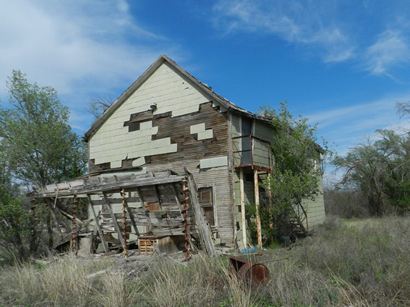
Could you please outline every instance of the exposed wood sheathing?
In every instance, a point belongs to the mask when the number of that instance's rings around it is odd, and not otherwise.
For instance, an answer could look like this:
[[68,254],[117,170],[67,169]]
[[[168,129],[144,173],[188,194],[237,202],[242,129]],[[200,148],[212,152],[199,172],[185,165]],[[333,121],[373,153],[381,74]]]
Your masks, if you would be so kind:
[[[143,122],[139,123],[139,130],[129,131],[130,119],[131,114],[138,113],[144,114],[150,110],[151,106],[155,106],[155,110],[153,114],[161,114],[171,112],[171,117],[179,116],[199,111],[199,105],[209,100],[196,90],[180,76],[173,71],[168,65],[164,63],[133,93],[127,99],[104,123],[95,133],[89,141],[90,145],[90,159],[94,159],[94,164],[111,163],[111,167],[121,167],[123,158],[134,158],[169,153],[177,151],[177,144],[173,143],[169,137],[161,137],[157,136],[158,128],[146,115]],[[155,139],[151,137],[157,135]]]

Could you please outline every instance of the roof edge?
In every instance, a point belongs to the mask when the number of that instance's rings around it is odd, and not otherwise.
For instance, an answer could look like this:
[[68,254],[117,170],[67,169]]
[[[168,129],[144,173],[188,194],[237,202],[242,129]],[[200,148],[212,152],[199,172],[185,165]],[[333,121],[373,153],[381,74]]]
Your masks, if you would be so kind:
[[84,135],[84,140],[87,142],[98,130],[104,123],[131,95],[137,89],[156,71],[158,67],[164,63],[166,63],[174,70],[185,78],[199,91],[211,100],[220,104],[227,110],[233,110],[249,117],[271,123],[269,119],[250,112],[237,106],[233,103],[222,96],[216,93],[208,86],[186,71],[173,60],[166,55],[162,55],[154,62],[130,85],[113,103],[92,125],[88,131]]

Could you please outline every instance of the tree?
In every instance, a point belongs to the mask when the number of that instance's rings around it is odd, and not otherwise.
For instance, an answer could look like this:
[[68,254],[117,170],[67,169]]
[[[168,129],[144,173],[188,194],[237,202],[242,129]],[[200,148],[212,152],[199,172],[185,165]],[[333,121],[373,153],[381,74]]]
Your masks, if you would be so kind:
[[9,258],[17,258],[20,260],[24,259],[27,255],[27,249],[23,243],[28,233],[28,216],[26,211],[23,207],[21,198],[19,197],[17,187],[11,182],[11,175],[9,170],[1,148],[1,141],[0,144],[0,245],[4,258],[6,252]]
[[410,115],[410,102],[399,102],[401,103],[397,103],[396,105],[398,113],[403,117],[408,116]]
[[[56,91],[50,87],[42,87],[34,83],[29,83],[25,75],[19,71],[13,71],[7,83],[10,94],[9,107],[0,107],[0,138],[1,152],[3,163],[7,169],[8,179],[9,184],[3,184],[1,188],[0,213],[0,221],[5,225],[13,226],[10,219],[14,217],[16,221],[23,220],[27,211],[23,211],[21,200],[11,188],[17,183],[24,184],[31,189],[41,188],[48,184],[65,180],[82,175],[86,166],[86,153],[84,144],[81,140],[71,129],[68,123],[69,117],[68,108],[62,105],[58,99]],[[36,216],[30,215],[31,220],[29,233],[32,235],[29,239],[32,253],[37,249],[41,232],[43,231],[43,224],[47,225],[49,247],[51,246],[53,237],[51,225],[51,217],[48,209],[44,215],[43,208],[38,208]],[[23,237],[23,230],[14,226],[14,236],[18,239],[17,232]],[[6,228],[0,228],[4,237],[9,238]]]
[[[285,235],[288,221],[293,211],[295,205],[302,206],[302,200],[310,198],[314,199],[319,192],[322,171],[320,166],[321,164],[321,155],[327,151],[319,146],[316,141],[316,128],[309,125],[307,119],[303,118],[295,119],[288,110],[286,105],[282,103],[278,114],[272,108],[263,108],[262,115],[271,118],[273,124],[275,128],[275,134],[272,141],[272,151],[274,159],[274,165],[272,174],[265,182],[266,189],[270,191],[272,200],[270,206],[266,206],[263,210],[264,217],[262,217],[263,228],[268,237]],[[272,223],[275,227],[271,227]]]
[[111,100],[107,99],[96,99],[89,104],[89,111],[96,119],[100,117],[112,104]]
[[14,71],[9,79],[8,86],[10,93],[10,101],[11,108],[0,108],[0,138],[2,138],[2,146],[12,174],[15,178],[33,186],[42,187],[53,182],[69,179],[83,174],[86,166],[85,149],[81,140],[71,129],[68,123],[69,115],[68,109],[59,102],[56,91],[50,87],[43,87],[28,82],[25,75],[19,71]]
[[352,188],[361,191],[366,195],[368,204],[369,212],[374,215],[379,216],[383,215],[390,206],[400,212],[404,212],[410,208],[410,133],[399,134],[392,130],[377,130],[379,139],[364,145],[360,145],[352,149],[344,156],[337,156],[334,160],[334,164],[340,168],[345,169],[345,173],[342,179],[341,184],[345,186],[348,185]]

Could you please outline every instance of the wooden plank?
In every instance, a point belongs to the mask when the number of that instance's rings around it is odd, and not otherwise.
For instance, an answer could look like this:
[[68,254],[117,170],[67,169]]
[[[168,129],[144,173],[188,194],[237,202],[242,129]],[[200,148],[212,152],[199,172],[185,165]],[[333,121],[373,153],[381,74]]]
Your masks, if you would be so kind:
[[262,249],[262,240],[261,229],[260,210],[259,190],[259,187],[258,172],[255,168],[254,173],[254,192],[256,212],[255,211],[256,219],[257,237],[258,247]]
[[159,205],[162,211],[162,203],[160,193],[158,186],[159,185],[155,185],[154,187],[155,191],[158,201]]
[[99,221],[96,214],[91,197],[90,195],[87,195],[89,202],[90,207],[91,209],[98,233],[100,237],[101,241],[103,245],[104,250],[107,254],[109,251],[109,249],[107,244],[104,238],[103,232],[99,223]]
[[240,201],[241,211],[242,227],[241,225],[242,230],[243,244],[246,249],[247,245],[247,234],[246,223],[245,204],[245,194],[244,181],[243,170],[241,167],[240,172],[240,178],[239,176],[240,184]]
[[193,175],[186,170],[189,190],[191,202],[193,209],[195,217],[195,221],[198,228],[198,231],[200,236],[201,242],[206,251],[209,256],[216,256],[216,251],[212,239],[212,233],[209,224],[205,220],[203,211],[198,201],[197,188],[194,180]]
[[126,209],[129,215],[132,225],[134,228],[135,234],[138,238],[139,235],[139,232],[137,226],[134,215],[128,204],[127,198],[126,200],[125,198],[125,203]]
[[[70,220],[73,220],[74,217],[70,214],[63,210],[57,206],[57,208],[61,214]],[[84,222],[79,219],[75,217],[76,222],[80,224],[80,225],[83,224],[83,223]]]
[[107,193],[103,193],[103,199],[104,197],[106,207],[108,210],[112,219],[113,224],[116,232],[118,234],[118,238],[120,241],[124,249],[126,249],[126,243],[122,235],[121,230],[119,226],[118,222],[112,210],[111,205],[106,194]]
[[[59,192],[59,197],[72,195],[83,194],[97,194],[103,192],[107,193],[112,192],[119,192],[123,189],[127,191],[135,191],[139,187],[160,185],[165,184],[172,183],[176,183],[182,181],[185,177],[181,176],[172,175],[168,177],[145,177],[133,180],[125,181],[121,181],[109,183],[104,183],[86,184],[82,186],[69,189],[62,191],[61,189]],[[40,192],[33,197],[38,198],[55,197],[55,191],[43,191],[45,192]]]

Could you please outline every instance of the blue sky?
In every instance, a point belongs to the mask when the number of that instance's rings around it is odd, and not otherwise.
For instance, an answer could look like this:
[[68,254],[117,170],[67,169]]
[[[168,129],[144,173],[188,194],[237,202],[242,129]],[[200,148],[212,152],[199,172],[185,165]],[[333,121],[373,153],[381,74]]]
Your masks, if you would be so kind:
[[27,0],[0,1],[2,9],[0,14],[0,95],[3,102],[7,102],[6,78],[13,69],[20,69],[28,75],[29,79],[57,89],[63,102],[71,108],[71,124],[78,133],[83,133],[90,125],[93,119],[87,110],[89,102],[96,99],[113,100],[153,61],[161,54],[166,54],[228,99],[249,110],[256,111],[263,105],[278,106],[280,101],[287,101],[290,110],[296,115],[303,115],[319,126],[319,136],[325,138],[333,149],[344,154],[349,148],[374,136],[374,130],[380,128],[406,129],[410,127],[410,123],[396,115],[395,103],[410,101],[410,2],[402,0],[388,1],[366,0],[266,1],[262,0],[244,1],[217,0],[213,1],[166,1],[144,0],[136,1],[114,0],[87,1]]

